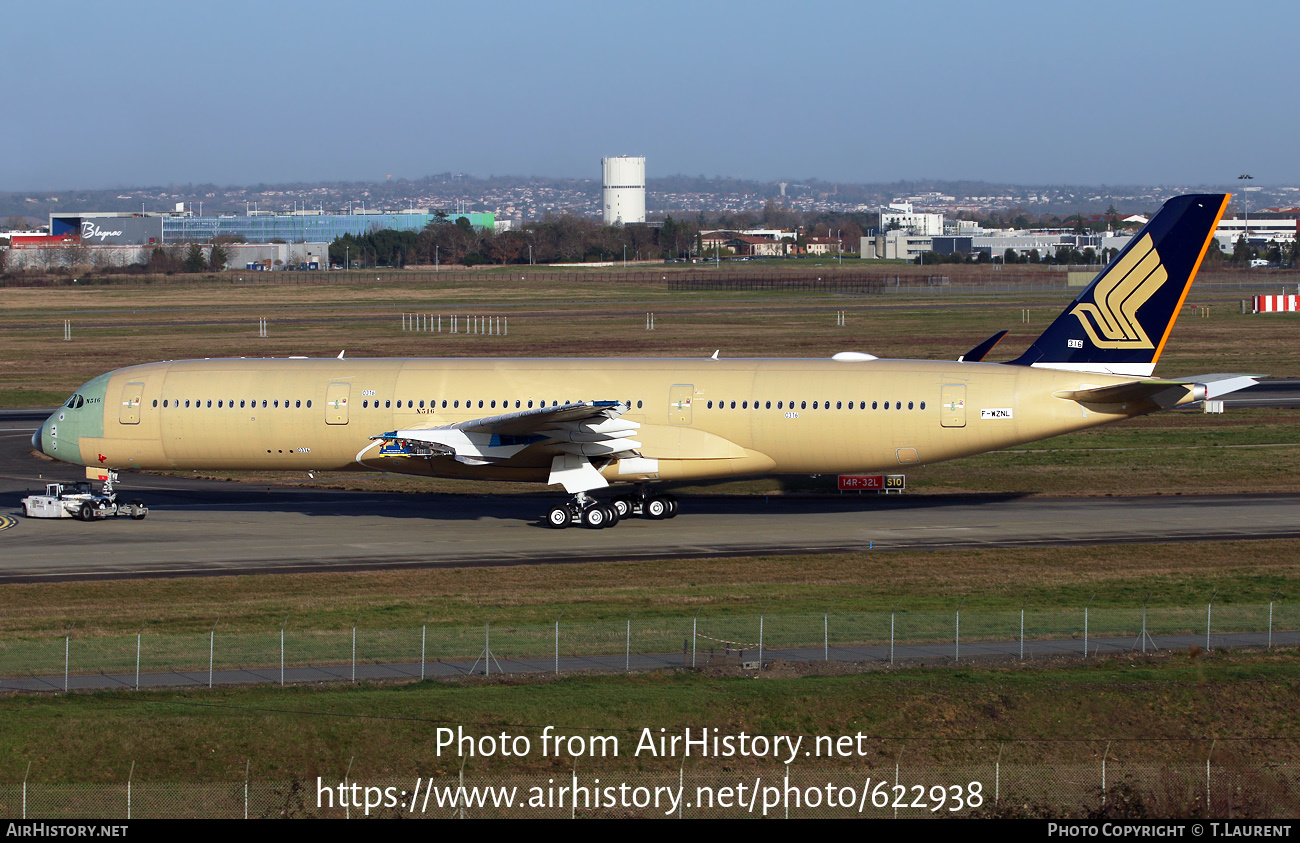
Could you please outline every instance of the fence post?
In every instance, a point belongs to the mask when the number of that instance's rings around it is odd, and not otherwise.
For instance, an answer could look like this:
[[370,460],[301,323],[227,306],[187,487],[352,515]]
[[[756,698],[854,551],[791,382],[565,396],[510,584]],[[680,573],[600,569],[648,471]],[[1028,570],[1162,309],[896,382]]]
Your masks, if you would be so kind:
[[567,609],[561,611],[555,622],[555,674],[558,675],[559,673],[558,661],[559,657],[559,624],[560,620]]
[[1273,610],[1273,606],[1280,589],[1275,591],[1274,595],[1270,598],[1269,609],[1267,648],[1271,650],[1272,642]]
[[630,636],[632,615],[628,616],[627,623],[625,659],[625,672],[630,670]]
[[1214,600],[1217,595],[1217,587],[1211,597],[1207,607],[1206,647],[1207,653],[1211,651],[1211,623],[1212,605]]
[[1107,772],[1106,767],[1110,743],[1108,740],[1103,756],[1101,770],[1101,803],[1104,808],[1106,800],[1107,778]]
[[1089,611],[1091,602],[1095,599],[1095,592],[1085,606],[1084,642],[1083,653],[1085,660],[1088,656],[1088,641]]
[[1028,601],[1022,601],[1022,607],[1020,611],[1020,660],[1024,661],[1024,629],[1025,607]]
[[828,618],[830,608],[833,608],[834,602],[827,609],[824,615],[824,661],[829,661],[829,635]]
[[214,660],[215,629],[219,621],[218,617],[210,631],[209,675],[209,688],[213,688]]
[[1000,761],[1003,751],[1004,743],[1000,743],[998,755],[995,764],[995,783],[994,806],[998,806],[1000,799]]
[[285,662],[285,625],[287,625],[287,616],[280,628],[280,685],[284,686]]
[[70,646],[70,635],[75,623],[70,626],[65,634],[65,693],[69,692],[69,668]]
[[1206,759],[1206,814],[1209,816],[1211,800],[1211,757],[1217,739],[1213,739],[1211,745],[1209,752]]
[[960,610],[964,602],[965,596],[963,596],[956,611],[954,661],[959,663],[960,620]]
[[898,606],[902,603],[900,598],[891,612],[890,639],[890,664],[894,665],[895,645],[895,617]]
[[694,670],[696,666],[696,659],[698,635],[697,632],[698,614],[703,608],[699,607],[692,621],[692,634],[691,657],[691,666]]
[[132,760],[128,775],[126,802],[126,817],[129,821],[131,818],[131,805],[132,789],[133,773],[135,764]]

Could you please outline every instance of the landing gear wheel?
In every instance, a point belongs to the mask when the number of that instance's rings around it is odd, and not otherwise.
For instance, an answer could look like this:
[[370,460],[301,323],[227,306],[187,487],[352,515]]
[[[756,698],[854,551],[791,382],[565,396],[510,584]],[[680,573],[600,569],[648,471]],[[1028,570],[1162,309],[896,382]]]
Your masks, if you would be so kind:
[[582,515],[582,521],[584,526],[593,529],[599,529],[611,525],[610,512],[603,506],[597,505],[589,508],[584,511]]
[[550,509],[546,516],[546,522],[548,526],[554,529],[563,529],[570,525],[571,515],[569,509],[565,506],[557,506]]
[[668,496],[664,496],[667,502],[669,507],[666,517],[670,519],[677,516],[679,508],[678,500],[674,497]]
[[669,516],[670,505],[667,499],[662,497],[652,497],[644,503],[643,511],[646,517],[653,520],[661,520]]
[[632,504],[631,500],[625,497],[619,497],[614,499],[611,503],[620,520],[629,517],[632,513]]
[[91,504],[85,503],[80,507],[78,517],[82,520],[88,522],[93,521],[95,516],[94,509]]

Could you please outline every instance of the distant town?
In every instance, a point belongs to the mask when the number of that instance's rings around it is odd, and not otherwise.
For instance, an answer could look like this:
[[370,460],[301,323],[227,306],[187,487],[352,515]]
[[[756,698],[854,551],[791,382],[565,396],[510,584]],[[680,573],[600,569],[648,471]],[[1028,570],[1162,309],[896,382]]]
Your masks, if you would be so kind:
[[581,264],[832,256],[925,263],[960,262],[1102,264],[1123,250],[1134,232],[1171,196],[1197,192],[1234,192],[1234,199],[1220,224],[1210,259],[1257,267],[1295,265],[1300,187],[1259,185],[1246,173],[1226,185],[1096,186],[1023,186],[977,182],[828,183],[814,180],[765,182],[705,176],[648,178],[646,158],[621,156],[601,159],[602,179],[477,177],[449,172],[414,180],[390,177],[378,182],[230,186],[200,185],[0,194],[0,272],[200,272],[236,268],[254,270],[565,263]]
[[[593,166],[593,178],[476,177],[464,174],[444,173],[417,179],[390,178],[372,182],[339,182],[236,186],[197,184],[91,190],[0,192],[0,219],[21,217],[34,226],[47,224],[51,212],[96,211],[172,211],[179,202],[198,215],[243,214],[254,210],[280,212],[309,209],[331,211],[426,208],[492,213],[497,220],[536,220],[553,214],[600,218],[602,183],[599,169]],[[1238,192],[1242,184],[1234,176],[1219,184],[1140,186],[1021,185],[958,181],[907,181],[865,184],[835,183],[814,180],[758,181],[729,178],[679,176],[645,178],[646,211],[648,219],[761,211],[771,202],[791,211],[808,214],[872,212],[889,202],[909,202],[919,211],[976,215],[1022,209],[1032,214],[1099,214],[1113,206],[1123,213],[1152,213],[1169,197],[1188,192]],[[1293,211],[1300,202],[1300,187],[1251,183],[1248,190],[1251,209]]]

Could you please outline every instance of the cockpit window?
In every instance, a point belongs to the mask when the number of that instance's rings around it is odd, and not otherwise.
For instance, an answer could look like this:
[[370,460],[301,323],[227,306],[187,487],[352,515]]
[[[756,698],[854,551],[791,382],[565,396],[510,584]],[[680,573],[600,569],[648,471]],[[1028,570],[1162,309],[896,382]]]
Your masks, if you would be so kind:
[[80,409],[84,404],[84,397],[79,394],[73,394],[68,400],[65,405],[66,408],[71,409]]

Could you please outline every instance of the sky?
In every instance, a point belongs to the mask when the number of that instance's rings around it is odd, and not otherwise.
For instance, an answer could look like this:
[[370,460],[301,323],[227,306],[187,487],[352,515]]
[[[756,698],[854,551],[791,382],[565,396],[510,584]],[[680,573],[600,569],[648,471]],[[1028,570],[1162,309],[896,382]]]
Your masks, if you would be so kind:
[[1018,183],[1231,185],[1245,172],[1260,185],[1300,184],[1300,113],[1293,100],[1300,5],[1290,2],[901,3],[654,2],[337,2],[69,2],[55,15],[39,3],[6,3],[1,24],[10,72],[0,142],[0,192],[212,183],[219,185],[422,177],[438,173],[599,178],[602,156],[644,155],[649,178],[673,174],[841,182],[961,179]]

